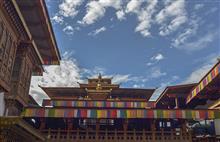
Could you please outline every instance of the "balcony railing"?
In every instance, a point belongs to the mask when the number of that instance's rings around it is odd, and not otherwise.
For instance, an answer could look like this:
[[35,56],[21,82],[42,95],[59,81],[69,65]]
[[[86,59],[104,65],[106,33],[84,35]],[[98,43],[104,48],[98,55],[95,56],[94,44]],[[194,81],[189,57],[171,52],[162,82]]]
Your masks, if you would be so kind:
[[42,130],[43,133],[47,135],[48,141],[61,141],[59,142],[66,141],[73,141],[82,142],[86,141],[87,142],[91,141],[102,142],[112,142],[116,141],[125,142],[130,141],[157,142],[162,141],[177,142],[190,142],[192,141],[192,137],[190,132],[184,132],[180,130],[164,131],[163,130],[159,131],[115,131],[101,131],[81,130],[59,130],[61,129],[56,130],[52,130],[48,129],[50,130]]

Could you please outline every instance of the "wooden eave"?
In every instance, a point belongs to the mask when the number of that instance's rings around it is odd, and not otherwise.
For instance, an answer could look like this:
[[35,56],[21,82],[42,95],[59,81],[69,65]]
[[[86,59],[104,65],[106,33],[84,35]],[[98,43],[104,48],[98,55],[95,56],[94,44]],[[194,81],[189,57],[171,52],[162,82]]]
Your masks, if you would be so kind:
[[70,98],[75,95],[82,95],[82,96],[87,94],[86,90],[84,89],[82,89],[78,87],[42,87],[40,86],[43,90],[51,99],[54,98],[66,97]]
[[[74,96],[78,95],[83,96],[87,95],[87,93],[86,89],[81,88],[77,87],[41,87],[51,99],[54,98],[60,98],[65,97],[70,99],[72,97],[70,96]],[[145,96],[147,100],[149,100],[155,90],[156,89],[143,89],[125,88],[119,88],[115,89],[112,89],[110,93],[112,95],[123,96],[130,95],[137,96],[137,95],[141,96]],[[103,91],[105,91],[104,89]]]
[[203,90],[196,95],[187,105],[193,107],[197,106],[198,105],[202,105],[206,104],[206,101],[209,100],[218,100],[220,97],[220,75],[217,76],[217,77],[212,80],[212,82],[211,82],[206,86],[205,86]]
[[[218,60],[218,62],[206,73],[198,83],[197,85],[192,88],[188,94],[189,96],[191,93],[197,86],[198,85],[210,74],[208,73],[211,73],[215,67],[216,67],[220,64],[220,60]],[[206,85],[203,90],[196,95],[195,97],[190,100],[187,104],[191,104],[189,103],[191,102],[199,96],[201,95],[199,94],[204,94],[202,93],[206,91],[204,91],[207,87]],[[210,85],[213,81],[214,79],[215,81],[217,77],[218,78],[220,79],[220,75],[218,74],[216,78],[213,79],[210,84],[208,84],[209,87]]]
[[[96,88],[97,86],[97,84],[79,84],[80,86],[80,88]],[[119,85],[115,84],[101,84],[102,88],[119,88]]]
[[26,28],[30,32],[28,32],[33,42],[33,45],[35,45],[41,56],[43,61],[43,64],[47,61],[48,64],[59,64],[60,59],[61,59],[59,51],[57,47],[57,45],[54,34],[49,17],[45,2],[42,0],[33,1],[23,0],[13,0],[13,4],[17,7],[17,10],[23,18],[23,22]]
[[[156,104],[160,102],[159,101],[163,100],[164,98],[168,97],[167,94],[173,94],[177,97],[182,97],[186,98],[188,93],[192,88],[198,84],[199,83],[194,83],[190,84],[184,84],[172,86],[167,86],[161,94],[159,98],[156,100]],[[180,93],[180,95],[176,95],[176,93]]]

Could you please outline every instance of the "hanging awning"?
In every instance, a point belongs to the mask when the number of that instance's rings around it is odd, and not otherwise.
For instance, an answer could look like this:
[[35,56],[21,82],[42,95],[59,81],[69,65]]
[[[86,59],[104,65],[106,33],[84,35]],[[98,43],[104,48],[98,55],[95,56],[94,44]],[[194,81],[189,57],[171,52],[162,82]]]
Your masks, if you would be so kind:
[[102,108],[96,109],[88,109],[62,108],[26,108],[22,114],[23,117],[45,117],[66,118],[143,118],[164,119],[199,119],[197,120],[204,119],[216,119],[220,118],[220,110],[175,110],[155,109],[100,109]]

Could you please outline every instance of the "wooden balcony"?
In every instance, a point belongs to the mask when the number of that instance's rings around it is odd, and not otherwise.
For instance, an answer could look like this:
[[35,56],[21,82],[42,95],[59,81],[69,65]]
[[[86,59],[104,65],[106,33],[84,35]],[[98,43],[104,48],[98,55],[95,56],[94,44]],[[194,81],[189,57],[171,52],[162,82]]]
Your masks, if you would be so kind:
[[131,142],[135,141],[142,142],[162,142],[160,141],[167,142],[192,142],[192,137],[190,132],[184,132],[180,130],[164,131],[163,130],[159,131],[125,131],[105,131],[101,131],[95,132],[97,131],[83,130],[59,130],[61,129],[56,130],[52,130],[48,129],[50,130],[45,130],[41,131],[47,136],[49,142],[59,141],[60,142],[68,142],[72,141],[79,142],[95,142],[93,141],[100,142]]

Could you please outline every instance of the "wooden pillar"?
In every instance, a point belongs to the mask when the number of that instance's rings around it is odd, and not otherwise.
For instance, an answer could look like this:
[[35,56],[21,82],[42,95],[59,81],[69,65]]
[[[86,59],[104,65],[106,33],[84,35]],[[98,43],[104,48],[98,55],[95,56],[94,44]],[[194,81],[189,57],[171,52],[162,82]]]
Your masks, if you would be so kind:
[[45,129],[46,123],[45,124],[45,120],[46,119],[42,118],[40,120],[40,130],[41,130]]
[[97,119],[96,122],[96,140],[98,140],[99,132],[100,124],[99,123],[99,119]]
[[73,124],[72,119],[68,118],[67,121],[67,129],[69,130],[73,130]]
[[51,137],[51,129],[49,127],[47,137],[47,141],[50,141]]
[[67,133],[66,138],[67,138],[67,142],[70,142],[70,129],[67,129]]
[[182,120],[181,123],[181,138],[182,140],[185,136],[186,138],[186,120]]
[[164,139],[164,128],[161,128],[161,141],[165,140]]
[[133,132],[133,139],[136,139],[136,129],[134,129]]
[[79,132],[79,128],[77,128],[76,131],[76,140],[79,140],[79,136],[80,136]]
[[56,138],[57,142],[61,141],[60,140],[60,135],[61,137],[60,128],[58,128],[57,136],[57,140]]
[[105,140],[108,141],[108,131],[109,130],[105,129]]
[[[114,140],[118,139],[117,138],[117,131],[118,130],[114,129]],[[124,139],[125,139],[125,138],[124,137]]]
[[89,138],[89,132],[87,127],[86,129],[86,140],[90,139]]
[[151,122],[151,126],[152,136],[152,140],[155,140],[156,136],[156,129],[155,125],[156,121],[153,119]]
[[143,129],[142,134],[143,139],[146,140],[146,134],[145,129]]
[[173,129],[171,129],[171,140],[174,140],[175,132],[175,130]]
[[124,137],[125,139],[127,137],[127,133],[128,125],[128,119],[125,119],[123,123]]

